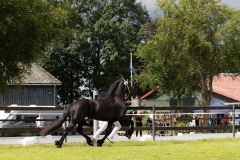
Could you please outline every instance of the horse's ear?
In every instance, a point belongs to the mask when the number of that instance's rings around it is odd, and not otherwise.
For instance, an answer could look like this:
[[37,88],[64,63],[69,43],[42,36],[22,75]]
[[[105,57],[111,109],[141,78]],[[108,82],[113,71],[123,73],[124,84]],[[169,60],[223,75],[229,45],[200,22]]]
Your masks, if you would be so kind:
[[126,75],[122,75],[122,79],[123,77],[126,81],[128,78],[128,76]]

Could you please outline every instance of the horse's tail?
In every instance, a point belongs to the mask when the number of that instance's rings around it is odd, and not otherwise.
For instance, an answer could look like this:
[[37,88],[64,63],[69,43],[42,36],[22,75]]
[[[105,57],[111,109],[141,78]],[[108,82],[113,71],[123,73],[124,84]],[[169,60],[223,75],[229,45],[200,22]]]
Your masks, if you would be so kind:
[[64,113],[62,118],[61,118],[57,121],[51,125],[46,127],[42,129],[40,133],[42,135],[40,136],[44,136],[46,135],[54,130],[55,130],[61,127],[62,125],[66,120],[70,113],[70,106],[69,106],[65,113]]

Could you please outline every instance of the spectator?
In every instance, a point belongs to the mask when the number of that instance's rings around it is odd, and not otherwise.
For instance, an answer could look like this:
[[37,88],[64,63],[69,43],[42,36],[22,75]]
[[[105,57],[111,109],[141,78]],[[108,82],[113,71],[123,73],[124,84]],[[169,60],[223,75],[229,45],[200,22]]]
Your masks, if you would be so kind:
[[[152,115],[150,115],[147,120],[146,126],[148,127],[152,127]],[[152,131],[148,130],[148,134],[152,133],[150,132]]]
[[[142,127],[143,125],[142,121],[144,116],[145,115],[140,115],[143,113],[141,112],[137,112],[139,113],[135,116],[136,126],[137,127]],[[136,137],[138,137],[138,131],[139,133],[141,138],[142,134],[142,130],[136,130]]]
[[199,120],[199,126],[204,126],[204,116],[205,115],[201,114]]
[[[94,133],[93,139],[97,139],[100,134],[104,131],[105,131],[108,126],[108,122],[106,121],[100,121],[99,125],[100,127],[95,134]],[[121,128],[121,124],[117,121],[115,122],[114,123],[114,128],[107,138],[108,138],[108,139],[112,144],[113,137]]]
[[170,126],[171,125],[171,121],[170,116],[166,115],[164,119],[165,123],[166,126]]
[[222,125],[223,125],[227,126],[229,123],[228,115],[226,113],[221,120],[220,123]]

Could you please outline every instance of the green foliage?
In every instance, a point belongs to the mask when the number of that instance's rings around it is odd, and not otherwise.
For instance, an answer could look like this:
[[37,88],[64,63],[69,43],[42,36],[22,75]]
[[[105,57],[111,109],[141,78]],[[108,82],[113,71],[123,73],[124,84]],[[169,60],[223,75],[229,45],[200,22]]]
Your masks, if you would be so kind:
[[147,69],[136,78],[140,83],[150,85],[154,87],[160,83],[162,93],[172,94],[174,97],[180,98],[186,95],[191,95],[197,92],[201,92],[205,101],[203,105],[208,105],[211,99],[211,95],[208,91],[212,89],[212,84],[213,76],[217,75],[222,72],[230,71],[240,73],[239,66],[239,43],[240,45],[239,36],[239,13],[236,11],[221,4],[219,0],[170,0],[158,0],[159,8],[163,11],[163,16],[158,19],[157,28],[157,32],[155,36],[138,50],[137,55],[140,58],[144,61]]
[[148,32],[145,26],[148,21],[148,15],[141,5],[135,2],[135,0],[118,0],[114,1],[104,0],[86,0],[82,1],[78,0],[72,0],[70,4],[72,11],[67,23],[66,28],[69,28],[73,31],[69,37],[61,41],[50,45],[47,51],[47,55],[49,55],[49,59],[44,66],[46,68],[63,82],[63,85],[60,89],[60,96],[64,102],[70,102],[83,96],[90,96],[91,92],[94,87],[101,88],[112,82],[113,78],[122,74],[129,75],[129,54],[135,50],[137,45],[144,39],[146,39]]
[[237,13],[233,15],[231,19],[227,21],[223,27],[216,33],[216,36],[219,42],[220,42],[224,45],[220,46],[220,54],[222,58],[222,66],[225,70],[225,72],[234,73],[239,73],[240,69],[239,58],[240,60],[240,53],[239,55],[240,47],[240,26],[239,28],[240,21],[239,17],[240,15],[240,11],[237,11]]
[[0,90],[3,90],[8,83],[17,78],[20,78],[22,73],[27,69],[32,62],[36,60],[43,55],[42,51],[46,45],[54,36],[57,31],[57,27],[61,20],[65,19],[68,15],[60,8],[54,7],[44,0],[0,0],[0,66]]
[[177,127],[187,127],[187,121],[177,121],[176,124]]

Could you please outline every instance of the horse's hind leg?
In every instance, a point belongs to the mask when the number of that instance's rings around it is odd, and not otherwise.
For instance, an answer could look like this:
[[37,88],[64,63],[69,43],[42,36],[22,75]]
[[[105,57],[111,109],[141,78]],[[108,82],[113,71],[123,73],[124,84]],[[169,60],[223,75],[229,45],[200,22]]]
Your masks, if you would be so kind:
[[77,132],[83,136],[86,140],[88,145],[93,146],[93,142],[91,138],[84,133],[82,127],[83,127],[83,123],[79,123],[77,128]]
[[106,130],[106,132],[103,138],[99,140],[97,140],[97,144],[100,148],[101,147],[105,140],[111,132],[112,130],[112,128],[113,122],[108,122],[108,126]]
[[76,124],[72,122],[70,122],[70,123],[66,129],[65,129],[63,134],[60,140],[59,141],[55,141],[55,144],[57,148],[61,148],[62,145],[65,138],[70,130],[72,130]]
[[125,136],[129,139],[131,139],[132,134],[134,131],[134,123],[132,119],[130,122],[130,128],[128,128],[127,132],[126,130]]

